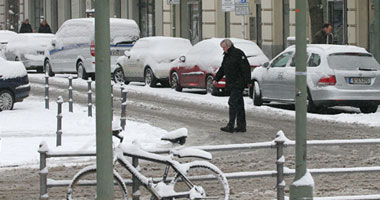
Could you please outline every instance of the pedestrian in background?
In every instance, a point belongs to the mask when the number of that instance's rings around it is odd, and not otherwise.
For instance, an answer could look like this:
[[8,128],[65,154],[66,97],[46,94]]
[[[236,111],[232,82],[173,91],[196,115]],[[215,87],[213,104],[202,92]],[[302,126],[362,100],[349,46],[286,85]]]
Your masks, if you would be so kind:
[[52,32],[49,25],[48,25],[46,20],[44,19],[41,23],[39,29],[38,28],[38,33],[52,33]]
[[33,31],[32,27],[29,22],[29,19],[25,19],[20,28],[19,33],[32,33]]
[[[246,122],[244,105],[243,92],[246,86],[251,87],[251,79],[250,66],[246,56],[243,51],[235,47],[230,39],[224,39],[220,44],[224,52],[223,60],[221,66],[218,71],[214,78],[213,84],[215,85],[219,81],[225,76],[226,82],[226,91],[230,93],[229,102],[228,100],[229,108],[229,121],[227,126],[221,128],[221,131],[232,133],[235,132],[246,132]],[[237,126],[235,129],[235,120],[237,122]]]
[[332,44],[334,43],[332,33],[332,25],[327,23],[323,25],[321,30],[316,33],[313,37],[313,39],[312,43],[315,44]]

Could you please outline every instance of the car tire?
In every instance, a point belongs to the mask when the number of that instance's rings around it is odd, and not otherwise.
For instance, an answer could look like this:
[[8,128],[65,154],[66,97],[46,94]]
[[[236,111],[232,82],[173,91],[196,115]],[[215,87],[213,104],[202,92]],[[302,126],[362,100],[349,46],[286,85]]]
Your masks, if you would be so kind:
[[363,113],[367,113],[365,114],[372,113],[376,113],[378,108],[378,105],[371,105],[369,106],[364,106],[360,107],[360,111]]
[[144,78],[145,84],[151,87],[155,87],[157,83],[157,81],[158,81],[153,72],[151,68],[149,67],[147,67],[144,72]]
[[308,89],[307,92],[307,112],[314,113],[321,113],[323,111],[323,107],[319,106],[316,106],[313,101],[310,93]]
[[2,90],[1,92],[0,90],[0,111],[7,110],[12,110],[14,105],[14,97],[12,93],[10,91],[6,90]]
[[86,80],[88,79],[88,75],[83,65],[83,62],[81,61],[80,60],[77,64],[77,72],[78,78],[82,78],[82,79]]
[[115,83],[124,83],[126,82],[123,70],[121,67],[119,67],[114,71],[113,76],[113,78]]
[[253,87],[252,95],[253,103],[256,106],[260,106],[264,103],[263,102],[261,94],[261,90],[259,85],[257,81],[254,81],[252,88]]
[[45,73],[49,75],[48,76],[52,77],[56,75],[55,74],[52,70],[50,62],[47,58],[44,63],[44,65]]
[[177,73],[178,72],[172,72],[171,77],[171,87],[177,91],[180,92],[182,91],[182,88],[180,84],[179,77]]

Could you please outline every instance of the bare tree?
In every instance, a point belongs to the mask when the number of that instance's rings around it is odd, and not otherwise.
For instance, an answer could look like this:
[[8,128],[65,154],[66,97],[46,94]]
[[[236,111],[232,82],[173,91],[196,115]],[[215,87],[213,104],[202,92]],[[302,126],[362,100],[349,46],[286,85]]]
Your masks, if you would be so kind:
[[324,23],[323,15],[323,11],[322,0],[308,0],[309,5],[309,9],[311,24],[311,33],[313,37],[319,30],[320,30]]

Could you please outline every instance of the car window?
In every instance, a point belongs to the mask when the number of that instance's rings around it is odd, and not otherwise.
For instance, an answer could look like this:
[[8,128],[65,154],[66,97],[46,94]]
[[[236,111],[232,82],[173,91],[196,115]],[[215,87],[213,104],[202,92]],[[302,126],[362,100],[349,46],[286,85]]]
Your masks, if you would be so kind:
[[285,67],[288,62],[290,58],[293,53],[294,52],[288,52],[284,53],[278,57],[272,62],[271,67]]
[[333,53],[335,54],[330,54],[328,57],[328,63],[330,68],[340,70],[356,70],[360,69],[369,70],[380,70],[380,66],[379,64],[374,58],[371,54],[365,53]]
[[319,66],[321,62],[321,58],[320,55],[314,53],[313,52],[309,58],[307,67],[308,66],[311,67],[315,67]]
[[[292,60],[290,64],[291,67],[296,67],[296,54],[294,54],[292,58]],[[310,59],[309,55],[310,56],[309,52],[307,55],[308,58],[306,59],[308,60],[309,57]]]

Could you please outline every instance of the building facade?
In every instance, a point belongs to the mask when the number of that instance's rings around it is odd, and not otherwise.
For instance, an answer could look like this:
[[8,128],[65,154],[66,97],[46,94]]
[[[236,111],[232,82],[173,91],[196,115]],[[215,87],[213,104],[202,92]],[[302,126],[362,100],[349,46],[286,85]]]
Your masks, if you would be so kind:
[[[222,12],[227,0],[182,0],[178,1],[168,0],[110,0],[110,17],[134,19],[140,27],[141,37],[152,36],[172,36],[188,38],[194,44],[204,39],[215,37],[232,37],[249,39],[256,42],[263,50],[267,56],[271,58],[288,46],[288,36],[295,36],[295,0],[247,0],[249,8],[249,14],[244,16],[238,16],[233,12]],[[374,47],[372,40],[373,34],[374,0],[322,0],[320,7],[323,12],[325,23],[331,23],[334,28],[334,37],[337,44],[347,44],[360,46],[370,50]],[[96,0],[13,0],[18,2],[18,9],[17,14],[10,15],[8,2],[12,0],[0,0],[0,25],[2,29],[9,29],[13,17],[14,26],[19,26],[25,18],[29,18],[33,28],[37,30],[41,20],[46,19],[54,33],[59,27],[66,19],[85,17],[93,15]],[[309,17],[307,31],[308,38],[312,39]]]

